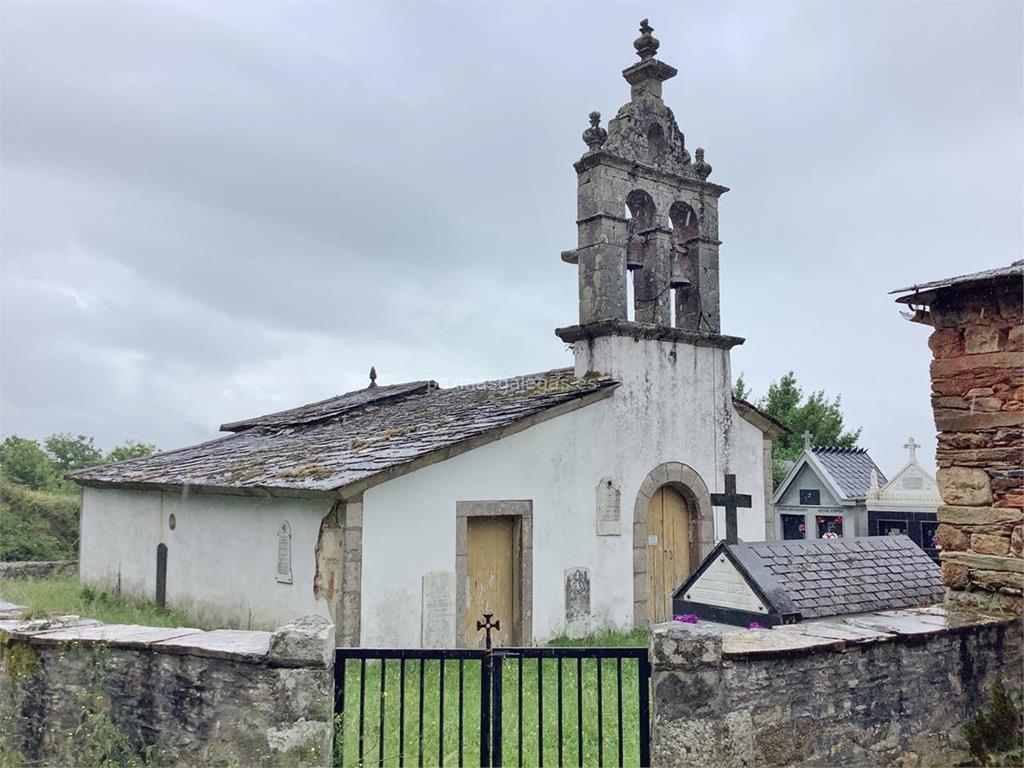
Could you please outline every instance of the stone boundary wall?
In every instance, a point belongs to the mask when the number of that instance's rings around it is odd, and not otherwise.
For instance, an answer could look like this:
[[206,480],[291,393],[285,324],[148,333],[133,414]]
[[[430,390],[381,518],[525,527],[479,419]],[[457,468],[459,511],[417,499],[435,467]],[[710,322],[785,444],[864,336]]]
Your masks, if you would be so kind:
[[11,579],[45,578],[59,576],[78,576],[78,561],[2,561],[0,565],[0,580]]
[[653,714],[652,764],[660,767],[958,765],[969,756],[960,735],[963,724],[988,706],[990,686],[998,680],[1013,694],[1021,694],[1022,626],[1020,619],[951,613],[936,607],[792,625],[771,630],[735,630],[673,623],[656,626],[652,636]]
[[1024,471],[1021,464],[1024,447],[1024,311],[1020,276],[997,284],[981,283],[945,291],[931,304],[931,322],[935,328],[928,342],[934,356],[930,366],[933,411],[938,435],[936,480],[945,505],[938,509],[938,535],[942,543],[941,564],[944,583],[953,590],[951,597],[962,595],[962,590],[994,594],[1006,605],[1020,612],[1024,577]]
[[271,632],[106,625],[72,616],[40,621],[13,619],[11,607],[0,604],[0,754],[13,751],[27,764],[63,765],[100,764],[105,759],[119,765],[136,756],[151,765],[222,765],[245,766],[330,765],[333,721],[333,626],[322,617],[305,617]]

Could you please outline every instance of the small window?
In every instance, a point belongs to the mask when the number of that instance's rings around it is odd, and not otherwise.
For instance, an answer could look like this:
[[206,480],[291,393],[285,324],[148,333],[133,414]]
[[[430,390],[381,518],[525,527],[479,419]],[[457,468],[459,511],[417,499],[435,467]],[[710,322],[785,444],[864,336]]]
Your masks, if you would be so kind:
[[817,531],[819,539],[835,539],[843,537],[843,519],[841,515],[830,516],[817,516],[816,521]]
[[878,520],[878,534],[884,536],[907,535],[907,522],[898,520]]
[[942,548],[938,535],[938,521],[922,521],[921,525],[922,535],[922,540],[921,544],[923,549],[934,557],[938,557],[938,553]]
[[801,489],[799,492],[800,505],[811,505],[816,506],[820,505],[820,490],[814,489]]
[[806,538],[806,525],[804,515],[781,514],[782,530],[782,538],[785,540],[800,540]]

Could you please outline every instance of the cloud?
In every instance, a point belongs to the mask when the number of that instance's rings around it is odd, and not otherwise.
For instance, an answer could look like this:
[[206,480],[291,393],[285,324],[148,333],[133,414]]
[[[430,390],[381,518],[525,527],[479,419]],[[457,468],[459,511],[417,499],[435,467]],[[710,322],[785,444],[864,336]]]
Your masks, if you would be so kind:
[[[219,423],[361,387],[372,364],[385,382],[421,378],[457,381],[503,376],[568,364],[568,355],[551,331],[576,319],[576,275],[557,255],[575,244],[575,161],[589,110],[611,115],[629,96],[618,72],[632,61],[637,9],[629,5],[99,3],[3,3],[0,48],[0,165],[2,273],[2,431],[38,436],[62,430],[92,434],[105,446],[132,437],[171,447],[209,436]],[[843,394],[846,413],[884,468],[900,466],[907,433],[932,448],[924,330],[903,322],[885,291],[916,281],[1007,263],[1022,250],[1022,8],[1014,4],[790,4],[660,5],[653,22],[663,58],[681,71],[664,89],[692,148],[706,146],[718,182],[733,188],[721,201],[723,329],[749,338],[732,363],[759,392],[790,368],[805,387]]]

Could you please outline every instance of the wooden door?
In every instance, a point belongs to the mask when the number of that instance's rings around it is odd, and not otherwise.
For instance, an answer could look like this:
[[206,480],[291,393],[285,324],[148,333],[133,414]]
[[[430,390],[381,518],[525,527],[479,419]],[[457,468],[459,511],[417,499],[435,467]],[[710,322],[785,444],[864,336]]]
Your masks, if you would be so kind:
[[515,518],[510,516],[474,516],[467,519],[467,592],[468,600],[465,630],[469,646],[484,647],[484,633],[476,631],[476,622],[489,612],[501,623],[501,629],[491,633],[494,645],[508,645],[517,642],[516,630],[518,618],[515,602],[518,573]]
[[669,486],[663,486],[656,491],[649,504],[647,517],[648,535],[648,568],[649,586],[648,619],[655,622],[667,621],[672,617],[671,602],[672,592],[691,574],[689,529],[690,517],[687,503],[680,492]]

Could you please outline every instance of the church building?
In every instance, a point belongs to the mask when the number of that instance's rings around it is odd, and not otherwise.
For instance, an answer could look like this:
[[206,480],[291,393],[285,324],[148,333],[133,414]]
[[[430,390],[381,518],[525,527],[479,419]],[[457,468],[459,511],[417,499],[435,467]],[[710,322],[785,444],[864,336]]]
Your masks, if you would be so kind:
[[744,339],[723,334],[719,323],[719,199],[728,189],[709,180],[712,169],[699,147],[692,156],[661,89],[677,70],[656,58],[659,45],[645,19],[634,45],[639,60],[623,71],[631,97],[604,129],[596,111],[583,135],[587,150],[578,161],[578,245],[561,257],[579,271],[579,321],[555,331],[572,349],[571,366],[556,370],[442,390],[431,379],[379,386],[372,371],[369,387],[293,409],[223,425],[225,436],[199,445],[78,472],[73,477],[83,488],[80,579],[245,627],[269,627],[312,612],[333,618],[339,645],[443,647],[478,643],[475,621],[485,612],[500,620],[499,643],[529,644],[604,628],[628,629],[671,617],[673,592],[725,535],[724,505],[740,506],[736,532],[741,541],[763,540],[771,526],[771,440],[785,430],[751,405],[731,397],[730,350]]

